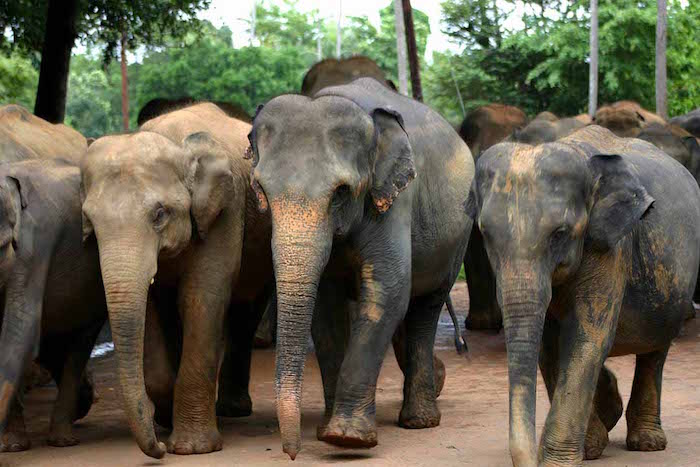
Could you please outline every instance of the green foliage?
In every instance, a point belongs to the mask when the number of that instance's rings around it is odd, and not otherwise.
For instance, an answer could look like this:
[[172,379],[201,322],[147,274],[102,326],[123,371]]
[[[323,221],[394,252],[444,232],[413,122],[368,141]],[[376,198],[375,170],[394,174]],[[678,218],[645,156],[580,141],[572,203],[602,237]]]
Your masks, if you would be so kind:
[[[587,3],[562,0],[525,2],[524,30],[511,31],[504,29],[502,10],[494,10],[494,2],[487,0],[448,0],[443,3],[443,18],[446,33],[466,48],[460,55],[434,54],[434,65],[426,71],[425,88],[426,99],[456,124],[461,114],[451,73],[452,69],[468,110],[489,101],[518,105],[531,115],[543,110],[549,110],[561,115],[573,115],[586,111],[588,87],[589,23]],[[619,0],[599,2],[599,102],[603,103],[632,98],[648,109],[655,109],[655,44],[656,2],[652,0]],[[671,0],[669,4],[668,35],[668,103],[671,116],[687,112],[700,105],[700,50],[695,39],[700,29],[700,0]]]
[[35,91],[38,81],[38,73],[29,60],[15,51],[8,56],[0,55],[0,103],[17,103],[30,109],[33,104]]

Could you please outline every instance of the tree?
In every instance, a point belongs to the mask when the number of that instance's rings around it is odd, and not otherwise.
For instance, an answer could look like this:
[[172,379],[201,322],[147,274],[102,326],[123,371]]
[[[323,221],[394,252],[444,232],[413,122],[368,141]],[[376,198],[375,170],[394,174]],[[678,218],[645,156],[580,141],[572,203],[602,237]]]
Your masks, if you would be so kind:
[[656,112],[663,117],[667,119],[667,73],[666,46],[667,24],[667,4],[666,0],[657,0],[656,50],[655,51],[655,83],[656,105]]
[[420,67],[417,50],[413,16],[413,10],[410,3],[410,0],[403,0],[403,11],[409,62],[411,74],[412,91],[414,99],[422,102],[423,98],[423,95],[420,76]]
[[0,30],[11,30],[12,43],[8,45],[8,37],[0,34],[0,47],[6,48],[17,46],[26,51],[42,51],[42,56],[35,108],[35,114],[52,122],[63,122],[71,51],[76,39],[80,38],[91,45],[97,44],[104,47],[104,57],[107,62],[113,57],[122,34],[126,30],[128,46],[132,48],[137,44],[159,45],[167,38],[182,38],[186,33],[199,25],[196,12],[209,4],[209,0],[134,0],[127,2],[120,0],[26,0],[10,2],[4,0],[0,9]]
[[31,60],[22,56],[16,51],[7,56],[0,54],[0,103],[16,103],[29,108],[32,104],[34,100],[35,92],[38,81],[38,73],[32,64]]
[[599,50],[598,31],[598,0],[590,0],[590,43],[589,47],[590,51],[589,60],[589,89],[588,112],[591,117],[595,115],[597,108],[598,86],[598,54]]
[[403,10],[402,0],[394,0],[395,25],[397,49],[398,73],[399,90],[402,95],[407,95],[408,91],[407,72],[407,53],[406,40]]

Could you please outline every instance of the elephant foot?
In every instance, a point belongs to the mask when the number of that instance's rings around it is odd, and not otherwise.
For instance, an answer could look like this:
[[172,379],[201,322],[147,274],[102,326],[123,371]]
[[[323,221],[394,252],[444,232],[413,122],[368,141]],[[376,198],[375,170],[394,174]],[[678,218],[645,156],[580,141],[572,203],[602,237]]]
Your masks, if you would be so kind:
[[93,403],[97,401],[99,397],[91,381],[84,377],[83,378],[79,390],[78,401],[74,421],[84,418],[88,413]]
[[222,438],[217,428],[213,427],[202,431],[186,430],[175,428],[171,434],[166,444],[167,451],[172,454],[185,455],[210,453],[222,449]]
[[377,445],[377,438],[376,423],[363,416],[356,416],[351,418],[337,417],[332,417],[328,424],[319,427],[317,433],[317,438],[322,441],[338,446],[348,448],[371,448]]
[[424,399],[420,401],[405,401],[399,416],[399,426],[409,429],[417,429],[430,428],[438,426],[441,418],[441,414],[434,399]]
[[47,444],[54,447],[66,447],[78,445],[80,442],[78,438],[73,435],[72,426],[66,426],[68,427],[56,428],[52,428],[47,439]]
[[443,389],[446,377],[446,371],[444,363],[437,356],[433,355],[434,375],[436,398],[440,396],[442,389]]
[[602,454],[609,441],[608,432],[607,428],[597,415],[594,413],[590,418],[584,444],[584,459],[589,460],[598,459]]
[[660,451],[666,449],[667,440],[664,432],[660,425],[654,425],[650,427],[647,426],[642,428],[632,427],[628,432],[626,442],[628,450],[635,451]]
[[0,441],[0,452],[18,452],[30,449],[31,445],[30,439],[25,432],[7,432],[2,434]]
[[490,330],[498,333],[503,326],[501,312],[496,312],[486,309],[488,310],[473,309],[470,307],[468,315],[465,320],[465,327],[469,330]]
[[236,398],[218,399],[216,406],[216,412],[217,416],[226,417],[244,417],[252,415],[252,401],[247,393]]

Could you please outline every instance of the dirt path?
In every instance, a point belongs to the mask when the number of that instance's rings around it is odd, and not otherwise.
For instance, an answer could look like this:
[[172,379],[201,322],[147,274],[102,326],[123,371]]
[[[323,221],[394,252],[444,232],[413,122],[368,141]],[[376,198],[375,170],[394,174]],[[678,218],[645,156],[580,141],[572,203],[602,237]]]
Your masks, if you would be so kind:
[[[101,399],[75,430],[82,441],[80,446],[68,448],[52,448],[45,445],[51,402],[56,393],[53,388],[38,389],[29,397],[27,415],[34,448],[24,453],[0,453],[0,465],[71,467],[103,465],[107,466],[176,465],[206,466],[221,465],[318,465],[328,464],[420,466],[465,465],[484,467],[510,465],[507,443],[508,421],[506,355],[503,334],[468,333],[470,352],[468,358],[458,356],[452,349],[451,326],[446,312],[441,320],[438,343],[438,355],[444,360],[447,370],[447,382],[439,401],[442,417],[441,425],[435,429],[411,431],[399,428],[396,423],[401,403],[402,375],[391,352],[387,356],[380,378],[377,396],[377,417],[379,428],[379,447],[365,451],[341,450],[316,440],[315,431],[324,410],[318,365],[312,355],[308,358],[303,401],[303,449],[294,464],[281,451],[274,404],[274,352],[270,350],[255,351],[252,369],[251,391],[254,402],[254,415],[244,419],[219,419],[224,441],[223,451],[207,455],[186,457],[169,455],[159,462],[144,456],[132,440],[117,397],[113,357],[92,360]],[[662,420],[668,439],[667,451],[655,453],[628,452],[625,448],[626,427],[624,416],[610,435],[611,442],[600,460],[585,463],[590,466],[700,466],[700,439],[698,430],[700,415],[700,318],[691,323],[672,347],[666,366],[662,399]],[[629,397],[634,369],[634,357],[621,357],[609,360],[609,367],[616,373],[625,404]],[[549,406],[541,380],[538,389],[538,428],[540,432]],[[467,299],[464,284],[458,284],[453,292],[453,300],[459,313],[464,314]],[[161,439],[167,437],[167,432],[159,432]]]

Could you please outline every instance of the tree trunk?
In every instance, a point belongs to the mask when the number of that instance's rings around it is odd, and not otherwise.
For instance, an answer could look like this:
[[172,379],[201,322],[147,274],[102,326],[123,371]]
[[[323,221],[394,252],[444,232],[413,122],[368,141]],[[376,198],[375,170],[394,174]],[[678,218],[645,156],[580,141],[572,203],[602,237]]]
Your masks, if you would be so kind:
[[656,71],[655,75],[656,85],[656,112],[664,119],[668,118],[667,105],[667,73],[666,56],[667,34],[667,0],[657,0],[657,6],[658,10],[657,14],[656,37]]
[[397,43],[397,56],[398,66],[399,92],[403,95],[408,95],[407,66],[407,54],[406,37],[403,11],[402,0],[394,0],[395,24]]
[[38,86],[34,112],[37,116],[53,123],[62,123],[65,115],[67,89],[71,52],[77,35],[76,28],[79,0],[49,0],[47,15]]
[[341,57],[342,35],[342,0],[338,0],[338,13],[336,33],[336,57],[339,61]]
[[120,57],[121,61],[121,102],[123,121],[123,127],[124,131],[129,131],[129,108],[128,85],[128,78],[127,63],[126,50],[127,44],[126,35],[126,31],[124,30],[121,37],[120,51],[121,55]]
[[408,54],[411,76],[412,93],[414,98],[415,99],[422,102],[423,99],[418,56],[417,51],[414,27],[412,11],[410,0],[402,0],[403,6],[404,21],[406,32],[406,39],[408,50]]
[[591,16],[590,33],[590,52],[589,75],[589,94],[588,113],[592,118],[595,114],[597,107],[598,83],[598,0],[591,0],[590,12]]

